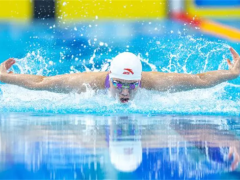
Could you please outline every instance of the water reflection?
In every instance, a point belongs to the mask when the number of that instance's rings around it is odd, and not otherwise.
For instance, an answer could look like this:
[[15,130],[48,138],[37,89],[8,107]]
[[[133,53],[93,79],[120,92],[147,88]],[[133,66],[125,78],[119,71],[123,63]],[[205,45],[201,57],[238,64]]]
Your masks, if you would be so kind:
[[240,128],[239,124],[240,118],[187,116],[157,116],[147,117],[138,115],[106,117],[94,116],[66,115],[43,116],[20,114],[11,114],[9,115],[0,115],[0,178],[49,179],[63,178],[68,179],[184,179],[201,179],[210,178],[217,179],[223,176],[239,177],[238,163],[240,150],[239,133]]
[[142,156],[143,150],[142,152],[141,133],[141,126],[137,126],[139,125],[130,117],[117,117],[117,119],[114,119],[110,120],[110,128],[109,139],[107,140],[109,143],[109,150],[110,160],[112,164],[117,170],[125,172],[131,172],[137,169],[142,162]]

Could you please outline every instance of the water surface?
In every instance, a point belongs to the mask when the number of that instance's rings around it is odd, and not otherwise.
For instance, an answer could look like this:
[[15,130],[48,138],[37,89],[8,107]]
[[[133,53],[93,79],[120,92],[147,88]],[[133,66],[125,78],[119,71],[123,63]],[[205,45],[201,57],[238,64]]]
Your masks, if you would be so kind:
[[[232,172],[235,159],[239,152],[240,143],[239,140],[240,134],[239,117],[215,116],[180,116],[168,115],[162,116],[156,115],[148,116],[136,114],[128,115],[101,116],[87,115],[71,115],[12,113],[10,114],[1,114],[0,121],[1,124],[0,129],[1,144],[0,149],[1,164],[0,177],[4,179],[60,179],[176,179],[217,179],[221,178],[234,179],[239,179],[239,168]],[[230,151],[234,151],[233,157],[229,157]]]

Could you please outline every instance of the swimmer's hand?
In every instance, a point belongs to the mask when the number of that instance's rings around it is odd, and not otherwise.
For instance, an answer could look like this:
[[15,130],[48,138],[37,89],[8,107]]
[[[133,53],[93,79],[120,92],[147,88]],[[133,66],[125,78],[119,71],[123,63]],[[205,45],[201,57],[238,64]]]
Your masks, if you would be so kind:
[[12,58],[9,59],[3,62],[0,66],[0,81],[2,76],[2,75],[7,74],[11,74],[14,72],[10,71],[8,73],[8,71],[15,62],[16,61]]
[[228,58],[227,61],[229,67],[229,70],[235,75],[239,76],[240,74],[240,57],[238,53],[232,48],[230,48],[230,51],[233,57],[233,64]]

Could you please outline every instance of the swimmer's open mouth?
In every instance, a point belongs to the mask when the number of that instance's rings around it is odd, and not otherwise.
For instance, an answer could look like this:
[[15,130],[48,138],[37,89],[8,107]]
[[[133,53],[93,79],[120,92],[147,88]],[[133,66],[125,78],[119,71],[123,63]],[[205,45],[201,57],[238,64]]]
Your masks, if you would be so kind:
[[120,98],[121,103],[127,103],[129,100],[129,98]]

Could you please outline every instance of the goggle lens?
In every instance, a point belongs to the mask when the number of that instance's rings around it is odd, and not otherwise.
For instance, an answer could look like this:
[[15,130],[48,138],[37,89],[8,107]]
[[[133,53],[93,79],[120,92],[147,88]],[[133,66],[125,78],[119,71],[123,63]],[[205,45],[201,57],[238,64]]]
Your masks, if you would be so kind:
[[122,84],[120,83],[116,83],[116,85],[118,89],[122,89]]
[[123,83],[116,81],[112,80],[112,82],[113,86],[120,90],[123,88],[127,88],[128,89],[133,90],[139,86],[139,82],[131,83]]
[[130,89],[133,89],[131,90],[135,89],[136,85],[134,84],[130,84]]

